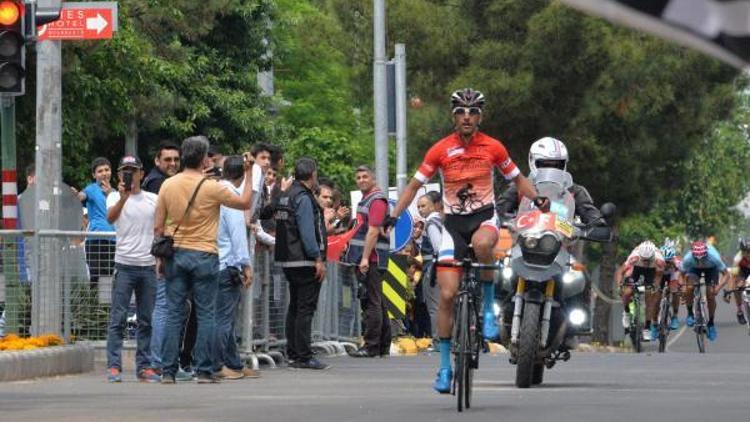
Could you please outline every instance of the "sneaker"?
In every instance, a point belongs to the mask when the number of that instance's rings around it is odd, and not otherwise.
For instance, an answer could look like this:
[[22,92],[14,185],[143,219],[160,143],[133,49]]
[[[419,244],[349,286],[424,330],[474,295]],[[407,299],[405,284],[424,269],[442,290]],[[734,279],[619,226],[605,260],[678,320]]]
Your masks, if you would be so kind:
[[688,327],[693,327],[695,323],[695,320],[693,315],[689,314],[686,319],[686,323]]
[[177,382],[183,382],[192,381],[195,377],[193,373],[191,372],[184,371],[184,370],[180,368],[177,372],[174,377]]
[[217,373],[218,376],[224,379],[230,380],[234,380],[243,378],[244,376],[243,372],[231,369],[225,366],[223,366],[221,370]]
[[118,382],[122,382],[121,371],[117,368],[108,368],[107,378],[108,382],[113,383]]
[[330,365],[322,362],[315,358],[311,358],[310,360],[303,362],[295,362],[294,367],[298,369],[326,370],[330,368]]
[[161,377],[161,384],[175,384],[175,379],[174,375],[163,373]]
[[715,341],[717,337],[717,330],[715,326],[710,324],[707,328],[707,337],[711,342]]
[[624,311],[623,310],[622,319],[622,324],[623,326],[626,330],[629,329],[630,325],[630,315],[628,312]]
[[247,367],[245,367],[241,371],[245,378],[260,378],[261,376],[260,372]]
[[743,313],[741,311],[737,313],[737,320],[740,325],[744,325],[747,324],[747,321]]
[[650,342],[652,338],[651,337],[651,331],[648,329],[643,329],[642,334],[642,340],[646,342]]
[[670,329],[673,330],[678,330],[680,326],[679,320],[677,316],[675,315],[676,316],[672,316],[670,323]]
[[659,337],[659,332],[658,327],[656,324],[652,324],[650,330],[650,338],[655,340],[653,341],[656,341]]
[[452,376],[452,368],[440,368],[437,374],[437,376],[433,385],[434,390],[441,394],[448,394],[451,392]]
[[215,384],[220,382],[219,377],[212,374],[198,374],[196,378],[197,378],[197,383],[200,384]]
[[483,331],[483,337],[487,340],[494,340],[498,339],[499,335],[499,331],[494,313],[492,312],[485,312],[484,315],[482,331]]
[[161,378],[152,368],[148,368],[143,370],[138,373],[137,377],[140,382],[153,383],[161,382]]

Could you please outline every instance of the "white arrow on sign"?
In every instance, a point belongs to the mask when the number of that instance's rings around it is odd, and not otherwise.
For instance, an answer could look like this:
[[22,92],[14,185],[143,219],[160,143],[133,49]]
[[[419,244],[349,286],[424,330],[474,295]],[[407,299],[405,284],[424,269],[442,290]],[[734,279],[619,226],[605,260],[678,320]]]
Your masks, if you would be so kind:
[[91,30],[96,30],[97,34],[101,34],[102,31],[106,28],[108,24],[107,20],[102,17],[98,12],[96,18],[86,18],[86,29]]

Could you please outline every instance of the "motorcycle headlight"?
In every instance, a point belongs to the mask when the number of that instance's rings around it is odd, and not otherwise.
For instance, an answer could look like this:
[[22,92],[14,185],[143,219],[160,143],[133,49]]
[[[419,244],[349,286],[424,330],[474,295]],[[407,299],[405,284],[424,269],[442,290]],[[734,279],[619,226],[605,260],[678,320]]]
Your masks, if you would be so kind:
[[505,266],[502,271],[502,275],[503,279],[507,280],[511,280],[514,274],[512,268],[509,266]]
[[527,249],[535,249],[539,243],[539,239],[534,237],[525,237],[523,241],[524,247]]
[[554,260],[562,244],[555,235],[551,233],[547,233],[539,237],[524,237],[520,239],[521,251],[525,262],[532,265],[541,265],[545,266],[551,264]]
[[545,234],[547,235],[542,236],[538,243],[538,248],[540,252],[545,253],[555,253],[559,250],[560,244],[558,240],[554,235],[550,234]]

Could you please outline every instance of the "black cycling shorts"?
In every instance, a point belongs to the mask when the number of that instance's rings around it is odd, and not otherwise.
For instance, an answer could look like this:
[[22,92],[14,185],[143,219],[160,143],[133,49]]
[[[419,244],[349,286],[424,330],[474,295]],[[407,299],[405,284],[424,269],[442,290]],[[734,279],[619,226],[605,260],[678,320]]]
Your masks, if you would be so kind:
[[739,270],[739,276],[743,282],[744,281],[750,276],[750,267],[740,267]]
[[628,283],[634,283],[638,281],[641,276],[643,276],[643,286],[653,286],[654,284],[656,269],[654,268],[650,268],[635,266],[632,271],[630,276],[628,278]]
[[714,285],[718,284],[719,276],[719,272],[717,268],[710,268],[702,269],[692,268],[687,273],[687,278],[695,283],[697,283],[700,277],[703,276],[705,280],[706,285]]
[[460,261],[467,257],[468,247],[471,243],[473,234],[481,227],[486,226],[498,231],[498,222],[494,207],[490,207],[472,214],[464,215],[446,215],[442,234],[441,243],[438,255],[438,260],[443,262]]

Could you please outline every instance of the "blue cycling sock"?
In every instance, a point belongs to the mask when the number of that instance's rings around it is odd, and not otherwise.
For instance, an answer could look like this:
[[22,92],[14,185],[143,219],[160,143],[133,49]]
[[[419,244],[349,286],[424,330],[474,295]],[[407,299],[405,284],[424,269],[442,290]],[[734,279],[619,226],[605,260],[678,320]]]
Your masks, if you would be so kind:
[[482,281],[483,299],[483,313],[494,312],[494,303],[495,289],[495,285],[493,281]]
[[441,369],[451,369],[451,338],[439,338],[439,349],[441,358],[440,365]]

